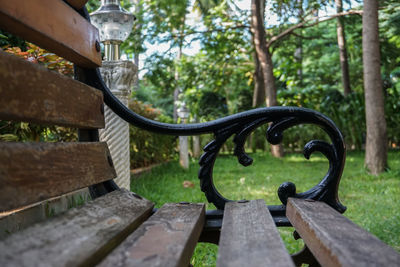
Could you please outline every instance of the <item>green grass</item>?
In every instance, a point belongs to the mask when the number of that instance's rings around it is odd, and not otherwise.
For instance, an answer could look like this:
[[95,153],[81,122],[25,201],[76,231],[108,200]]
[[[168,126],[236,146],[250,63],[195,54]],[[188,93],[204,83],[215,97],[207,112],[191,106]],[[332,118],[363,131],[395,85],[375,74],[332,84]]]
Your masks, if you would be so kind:
[[[369,175],[363,167],[364,154],[360,152],[348,152],[346,163],[339,190],[339,197],[342,203],[348,208],[344,215],[382,240],[400,252],[400,151],[389,151],[389,165],[391,170],[377,177]],[[306,160],[301,154],[287,154],[283,159],[273,158],[266,153],[251,154],[254,160],[253,166],[244,167],[237,163],[236,157],[223,155],[219,156],[216,162],[214,170],[214,179],[216,187],[226,197],[232,199],[264,199],[268,205],[281,204],[277,196],[276,190],[282,182],[290,181],[296,184],[298,192],[306,191],[321,180],[328,168],[328,162],[323,156],[317,153],[312,155],[311,160]],[[192,162],[188,171],[180,168],[177,162],[171,162],[155,168],[149,173],[143,175],[139,178],[133,179],[132,186],[133,191],[155,202],[157,208],[168,202],[179,202],[183,201],[196,202],[207,202],[204,195],[200,190],[197,174],[199,168],[196,162]],[[198,244],[191,263],[195,266],[215,266],[217,246],[206,244]],[[290,253],[300,250],[303,241],[294,241],[292,237],[293,228],[280,228],[281,235]],[[192,188],[184,188],[182,183],[186,180],[192,182],[196,185]],[[213,204],[207,204],[207,209],[214,209]]]

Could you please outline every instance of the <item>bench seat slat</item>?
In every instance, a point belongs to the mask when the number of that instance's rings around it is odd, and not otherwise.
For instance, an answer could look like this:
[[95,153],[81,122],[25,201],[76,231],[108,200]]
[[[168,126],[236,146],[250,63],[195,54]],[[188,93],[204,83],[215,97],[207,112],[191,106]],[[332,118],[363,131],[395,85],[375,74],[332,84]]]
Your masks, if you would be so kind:
[[65,76],[49,70],[16,57],[5,52],[0,51],[0,120],[11,120],[68,126],[87,129],[104,128],[104,115],[102,111],[103,99],[102,93],[98,90]]
[[99,41],[98,29],[87,21],[68,5],[61,0],[53,0],[49,1],[37,0],[0,0],[0,28],[38,45],[54,53],[83,67],[92,68],[101,66],[101,52],[96,50],[96,41]]
[[358,226],[323,202],[312,201],[290,198],[287,205],[287,216],[290,221],[315,257],[322,266],[398,266],[400,263],[400,255],[392,248],[381,241],[377,238]]
[[133,193],[126,190],[117,190],[86,204],[82,207],[69,210],[64,214],[14,234],[0,243],[0,266],[83,266],[81,265],[92,266],[99,262],[104,256],[116,246],[128,235],[138,227],[151,213],[153,206],[151,202],[133,195]]
[[99,266],[150,266],[155,267],[182,266],[187,267],[194,249],[203,227],[205,218],[205,211],[204,204],[166,204],[144,223],[103,261]]
[[5,211],[17,208],[80,189],[98,183],[115,178],[116,174],[110,159],[110,153],[105,142],[98,143],[29,143],[0,142],[0,211]]
[[220,238],[217,266],[245,266],[249,267],[254,266],[294,266],[290,256],[285,247],[273,220],[263,199],[250,201],[242,203],[238,202],[226,202]]

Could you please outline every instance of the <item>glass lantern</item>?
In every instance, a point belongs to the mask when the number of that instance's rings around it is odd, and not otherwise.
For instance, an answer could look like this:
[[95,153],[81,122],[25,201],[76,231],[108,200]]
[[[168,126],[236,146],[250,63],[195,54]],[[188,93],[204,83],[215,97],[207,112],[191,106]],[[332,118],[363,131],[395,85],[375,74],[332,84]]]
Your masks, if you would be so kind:
[[183,103],[181,107],[177,109],[177,113],[178,117],[184,120],[184,121],[189,117],[190,113],[188,109],[187,108],[185,103]]
[[92,24],[99,29],[100,41],[104,44],[105,50],[105,60],[119,60],[120,56],[120,44],[127,39],[132,30],[133,24],[135,19],[134,15],[130,13],[123,9],[120,5],[119,0],[101,0],[101,5],[99,9],[94,12],[90,14]]

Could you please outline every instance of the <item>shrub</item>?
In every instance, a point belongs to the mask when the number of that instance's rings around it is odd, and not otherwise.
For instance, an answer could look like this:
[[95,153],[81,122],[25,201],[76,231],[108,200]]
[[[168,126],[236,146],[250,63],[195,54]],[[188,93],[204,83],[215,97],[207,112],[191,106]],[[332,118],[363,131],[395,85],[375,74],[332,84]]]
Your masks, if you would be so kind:
[[[348,149],[361,149],[365,143],[366,128],[365,117],[365,105],[363,92],[353,92],[345,98],[340,91],[333,89],[320,90],[313,88],[316,90],[304,89],[280,90],[278,96],[278,100],[282,106],[294,106],[310,108],[318,111],[330,117],[341,131],[344,137]],[[387,124],[388,138],[389,142],[393,147],[398,146],[400,141],[398,135],[400,128],[399,122],[400,120],[400,115],[398,111],[400,107],[400,96],[399,89],[394,86],[386,89],[385,102],[385,113]],[[312,139],[319,139],[324,138],[324,135],[318,127],[312,126],[300,126],[296,128],[285,131],[283,142],[285,146],[298,149],[301,149],[303,145]]]
[[[70,128],[58,126],[52,126],[48,127],[25,122],[0,121],[0,141],[77,141],[77,130]],[[1,50],[36,64],[40,64],[49,69],[71,77],[73,74],[73,67],[72,63],[35,45],[22,40],[9,34],[6,33],[1,35],[1,40],[0,45],[2,45]]]
[[[176,142],[177,138],[175,136],[161,135],[140,129],[131,125],[130,128],[130,150],[131,168],[138,168],[148,166],[152,164],[164,162],[174,158],[176,155]],[[160,110],[154,108],[150,105],[136,100],[131,100],[129,104],[129,108],[138,114],[150,119],[169,123],[173,120],[168,117],[163,115]]]

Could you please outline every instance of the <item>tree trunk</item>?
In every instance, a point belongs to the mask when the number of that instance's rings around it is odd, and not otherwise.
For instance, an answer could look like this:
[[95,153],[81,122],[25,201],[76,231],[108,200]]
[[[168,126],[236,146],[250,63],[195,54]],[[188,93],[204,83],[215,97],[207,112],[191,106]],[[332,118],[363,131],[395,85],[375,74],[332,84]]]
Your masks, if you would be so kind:
[[[344,92],[344,96],[347,96],[351,91],[349,73],[348,59],[347,52],[344,25],[344,18],[340,16],[338,17],[337,18],[337,38],[339,50],[340,57],[340,61],[342,76],[342,83]],[[337,13],[339,13],[343,12],[342,0],[335,0],[336,7],[337,11]]]
[[178,109],[177,105],[176,104],[178,100],[180,92],[179,88],[175,88],[174,92],[172,93],[174,93],[174,97],[173,112],[173,120],[176,124],[178,120],[177,108]]
[[[255,76],[254,80],[254,84],[253,101],[252,106],[255,107],[266,105],[266,93],[263,75],[263,71],[259,59],[257,52],[255,50],[254,54]],[[259,12],[262,26],[264,23],[264,17],[265,3],[266,2],[262,1],[258,4],[260,4],[258,12]],[[254,47],[256,47],[255,34],[255,30],[252,26],[251,30],[252,34],[252,42]]]
[[[181,166],[185,169],[189,169],[189,149],[188,136],[179,136],[179,153],[180,157],[179,161]],[[178,120],[178,110],[177,101],[179,100],[179,96],[183,93],[182,88],[179,87],[179,72],[177,66],[175,69],[175,75],[176,87],[174,93],[174,119]],[[186,14],[182,19],[182,23],[179,32],[180,30],[179,48],[176,61],[180,63],[182,56],[183,43],[184,35],[183,36],[185,22],[186,20]],[[181,118],[181,123],[187,123],[186,118]],[[182,109],[184,106],[184,102],[181,107]]]
[[[265,106],[266,104],[266,93],[261,65],[256,52],[255,51],[253,55],[254,65],[254,87],[253,96],[252,107],[256,108],[257,107]],[[253,153],[255,153],[257,149],[254,136],[256,134],[252,133],[249,138],[249,143],[248,141],[249,146],[252,150]],[[255,46],[255,37],[253,29],[252,31],[252,41],[254,48]],[[262,12],[262,18],[264,17],[263,12],[264,8],[261,8],[260,12]]]
[[387,166],[387,134],[384,110],[384,101],[382,80],[380,70],[380,52],[379,43],[378,20],[378,0],[365,0],[364,3],[362,42],[363,48],[364,82],[366,119],[367,131],[365,164],[371,173],[376,175],[384,171]]
[[[297,43],[297,47],[294,54],[294,59],[297,64],[299,67],[297,71],[298,85],[301,86],[303,85],[303,72],[302,68],[303,50],[303,45],[302,38],[300,37],[298,37]],[[303,20],[303,0],[297,0],[298,16],[299,23],[301,23]]]
[[267,99],[267,107],[277,106],[278,105],[277,100],[276,88],[275,83],[275,78],[273,74],[273,69],[272,56],[268,48],[265,48],[263,54],[265,54],[261,57],[265,58],[265,62],[264,64],[262,63],[263,76],[265,83]]
[[[262,69],[256,53],[255,52],[253,56],[254,60],[254,64],[255,68],[254,75],[254,85],[253,98],[252,107],[256,108],[257,107],[265,106],[266,105],[266,101],[265,88]],[[253,153],[255,153],[257,149],[254,136],[255,134],[256,133],[252,133],[249,137],[249,141],[248,142],[249,146],[252,150]],[[253,42],[253,46],[254,44],[254,33],[252,36]]]
[[[254,84],[253,99],[252,106],[254,107],[258,107],[264,105],[266,105],[266,101],[265,88],[262,69],[256,53],[254,55],[254,63],[255,67],[254,76]],[[254,36],[253,39],[254,41]]]
[[[263,0],[252,0],[251,5],[251,28],[254,35],[254,43],[257,56],[260,63],[263,75],[265,90],[267,98],[267,107],[276,106],[277,104],[276,94],[275,79],[273,75],[273,68],[272,59],[271,55],[267,46],[265,29],[263,23],[264,11]],[[283,157],[283,149],[282,145],[271,145],[271,151],[272,155],[276,157]]]
[[[174,77],[177,85],[174,91],[174,96],[173,113],[173,117],[175,124],[178,120],[178,114],[177,112],[178,108],[177,103],[179,99],[179,96],[182,92],[180,87],[179,89],[179,73],[177,67],[175,69]],[[186,19],[185,15],[182,20],[182,24],[179,30],[180,35],[178,51],[177,58],[177,62],[180,62],[182,57],[183,41],[183,32]]]

